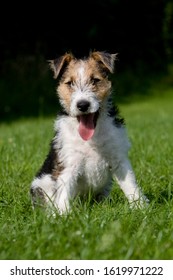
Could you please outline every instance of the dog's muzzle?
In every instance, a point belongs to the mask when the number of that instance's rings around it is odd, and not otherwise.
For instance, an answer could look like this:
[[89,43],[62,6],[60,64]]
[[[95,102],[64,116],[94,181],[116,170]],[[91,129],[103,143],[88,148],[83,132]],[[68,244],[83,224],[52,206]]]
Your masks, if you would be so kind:
[[81,100],[77,102],[77,106],[78,110],[84,113],[87,112],[90,106],[90,102],[86,100]]

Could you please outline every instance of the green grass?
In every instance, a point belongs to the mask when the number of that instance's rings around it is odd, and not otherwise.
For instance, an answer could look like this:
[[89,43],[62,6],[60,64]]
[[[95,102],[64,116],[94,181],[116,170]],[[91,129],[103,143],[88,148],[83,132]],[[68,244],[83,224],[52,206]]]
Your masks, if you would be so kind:
[[141,210],[130,210],[128,203],[116,184],[111,193],[111,199],[98,204],[92,203],[89,198],[85,201],[77,201],[73,207],[73,211],[65,217],[58,216],[54,219],[48,219],[43,212],[32,210],[29,192],[30,184],[36,172],[42,163],[48,150],[49,142],[53,134],[53,118],[25,119],[0,125],[0,157],[1,161],[0,168],[0,259],[123,259],[173,259],[173,253],[173,91],[168,89],[163,92],[157,88],[158,92],[146,98],[126,104],[120,104],[121,113],[125,116],[129,137],[132,143],[132,147],[129,154],[139,184],[150,200],[150,204],[148,208]]

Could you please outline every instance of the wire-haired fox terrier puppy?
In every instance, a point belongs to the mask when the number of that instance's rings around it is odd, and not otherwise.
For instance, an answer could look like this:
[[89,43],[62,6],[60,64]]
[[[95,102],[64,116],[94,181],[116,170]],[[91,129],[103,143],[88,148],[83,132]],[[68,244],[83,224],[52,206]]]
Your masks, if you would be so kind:
[[59,213],[63,213],[69,210],[71,202],[77,195],[84,195],[92,191],[96,198],[107,196],[110,192],[112,184],[112,179],[116,179],[120,187],[131,204],[142,206],[147,200],[137,185],[134,173],[128,158],[129,141],[126,135],[125,126],[123,120],[118,114],[117,108],[110,105],[111,86],[111,82],[108,77],[114,70],[114,62],[117,55],[104,52],[95,51],[90,53],[88,57],[83,59],[77,59],[71,53],[67,53],[59,58],[54,60],[50,61],[50,66],[54,73],[54,78],[58,80],[57,93],[64,112],[55,120],[55,136],[51,143],[49,153],[43,165],[32,182],[31,189],[32,200],[34,205],[40,204],[40,199],[42,205],[51,205],[58,209]]

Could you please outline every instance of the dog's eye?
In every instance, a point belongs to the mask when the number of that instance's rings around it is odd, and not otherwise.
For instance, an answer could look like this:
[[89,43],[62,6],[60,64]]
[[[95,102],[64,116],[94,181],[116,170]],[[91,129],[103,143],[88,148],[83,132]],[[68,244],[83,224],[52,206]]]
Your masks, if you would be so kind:
[[70,87],[73,85],[73,81],[71,80],[64,83]]
[[101,81],[99,78],[92,78],[91,81],[93,85],[95,85]]

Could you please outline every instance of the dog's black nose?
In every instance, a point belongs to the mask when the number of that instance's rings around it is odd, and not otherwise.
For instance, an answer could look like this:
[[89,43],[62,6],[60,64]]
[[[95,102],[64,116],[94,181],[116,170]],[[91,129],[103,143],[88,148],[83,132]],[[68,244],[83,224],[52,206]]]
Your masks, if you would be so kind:
[[86,112],[88,109],[90,105],[90,102],[86,100],[81,100],[77,102],[77,108],[82,112]]

